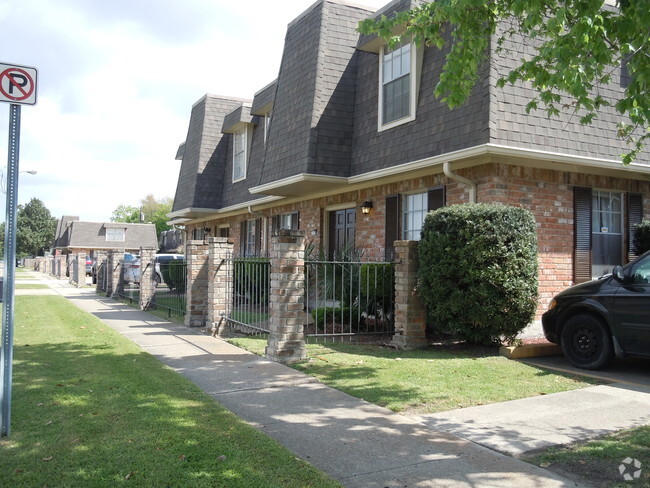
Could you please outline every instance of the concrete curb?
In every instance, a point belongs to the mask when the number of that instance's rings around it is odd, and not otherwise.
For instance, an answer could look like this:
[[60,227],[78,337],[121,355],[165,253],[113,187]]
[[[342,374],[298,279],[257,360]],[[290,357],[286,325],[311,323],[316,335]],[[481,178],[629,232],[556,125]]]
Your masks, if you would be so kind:
[[499,353],[509,359],[517,359],[544,356],[559,355],[563,353],[559,345],[549,343],[541,343],[537,344],[525,344],[518,346],[500,346]]

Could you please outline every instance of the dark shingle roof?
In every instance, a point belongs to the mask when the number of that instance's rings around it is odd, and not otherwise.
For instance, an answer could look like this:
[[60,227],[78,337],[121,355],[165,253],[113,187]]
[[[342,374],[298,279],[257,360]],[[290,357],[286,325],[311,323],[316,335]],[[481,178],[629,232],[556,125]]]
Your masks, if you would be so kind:
[[190,208],[220,208],[224,169],[228,151],[228,142],[231,137],[221,133],[225,116],[240,106],[244,100],[210,95],[205,95],[193,106],[186,140],[184,146],[181,165],[172,212]]
[[[141,247],[158,247],[158,241],[154,224],[121,223],[117,222],[88,222],[76,220],[66,220],[65,216],[59,221],[57,233],[54,248],[63,249],[67,248],[82,249],[118,249],[137,250]],[[124,242],[106,241],[106,228],[113,228],[124,229]]]
[[251,114],[260,116],[264,116],[272,110],[275,97],[275,93],[277,88],[277,80],[275,80],[255,93],[251,109]]

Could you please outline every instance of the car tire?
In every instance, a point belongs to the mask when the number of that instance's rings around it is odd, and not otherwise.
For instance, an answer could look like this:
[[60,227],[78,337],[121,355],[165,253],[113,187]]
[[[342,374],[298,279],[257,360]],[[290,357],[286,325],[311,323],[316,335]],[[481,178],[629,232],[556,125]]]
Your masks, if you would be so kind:
[[570,318],[563,327],[561,333],[561,344],[564,354],[573,365],[580,368],[594,370],[604,367],[613,358],[613,348],[611,334],[601,319],[593,315],[585,314],[580,314]]

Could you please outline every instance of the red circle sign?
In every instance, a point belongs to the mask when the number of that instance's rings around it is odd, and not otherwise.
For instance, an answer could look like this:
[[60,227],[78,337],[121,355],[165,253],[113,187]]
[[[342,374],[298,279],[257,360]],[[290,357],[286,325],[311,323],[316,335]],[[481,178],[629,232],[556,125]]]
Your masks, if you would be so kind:
[[20,68],[15,67],[9,68],[0,73],[0,92],[10,100],[19,101],[25,100],[31,96],[35,87],[34,81],[28,72]]

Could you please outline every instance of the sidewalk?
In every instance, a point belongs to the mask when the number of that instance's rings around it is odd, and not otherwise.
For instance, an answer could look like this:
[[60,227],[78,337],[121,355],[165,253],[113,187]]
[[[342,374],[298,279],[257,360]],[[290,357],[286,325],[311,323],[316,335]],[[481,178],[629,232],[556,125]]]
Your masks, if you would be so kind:
[[[399,415],[325,386],[313,378],[287,367],[259,357],[197,331],[167,322],[109,299],[97,297],[92,289],[76,289],[58,280],[49,280],[52,290],[64,296],[80,308],[91,313],[199,386],[217,401],[347,487],[450,487],[476,488],[575,487],[580,486],[545,470],[500,453],[518,454],[540,446],[540,441],[564,442],[644,423],[650,423],[650,398],[644,391],[608,385],[571,392],[572,398],[563,393],[484,407],[477,407],[416,418]],[[605,409],[592,427],[584,420],[602,405]],[[572,418],[583,427],[572,429],[560,417]],[[611,423],[607,421],[608,413],[618,413]],[[539,428],[534,425],[538,416],[544,421]]]

